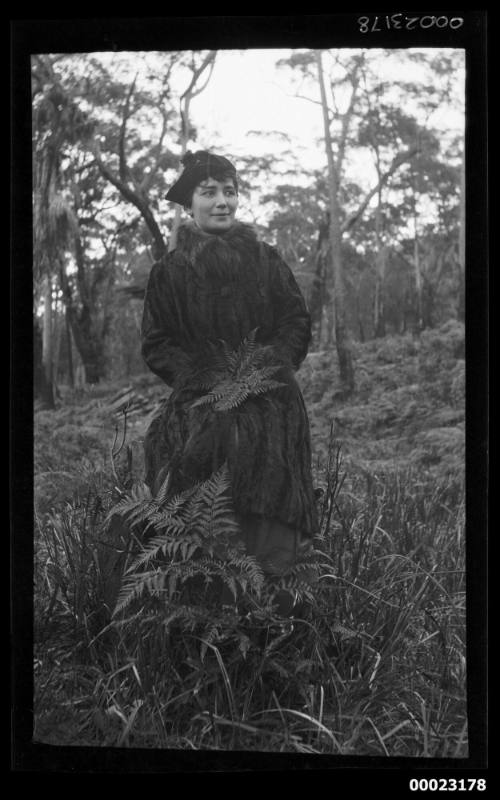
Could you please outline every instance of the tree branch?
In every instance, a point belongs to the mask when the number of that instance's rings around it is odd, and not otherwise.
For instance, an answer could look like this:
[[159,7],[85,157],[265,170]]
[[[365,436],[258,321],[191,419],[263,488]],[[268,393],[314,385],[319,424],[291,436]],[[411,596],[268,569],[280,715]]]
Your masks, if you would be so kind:
[[209,70],[208,75],[204,83],[195,91],[191,92],[191,98],[195,97],[204,91],[212,75],[215,64],[215,55],[216,51],[215,50],[213,58],[209,64]]
[[354,226],[363,214],[369,203],[372,198],[402,164],[412,159],[418,152],[418,148],[413,148],[402,153],[395,157],[390,168],[384,173],[378,182],[368,193],[356,211],[351,214],[344,222],[341,227],[341,232],[343,233]]
[[214,61],[217,51],[215,50],[210,50],[207,54],[198,68],[192,69],[193,73],[191,81],[189,85],[185,91],[181,96],[181,104],[186,96],[193,96],[192,92],[199,78],[209,64]]
[[163,108],[159,108],[162,115],[162,126],[158,142],[155,147],[156,153],[156,157],[149,173],[145,175],[142,181],[139,185],[139,191],[144,194],[147,194],[157,173],[161,159],[162,153],[162,146],[167,129],[167,125],[169,114]]
[[135,206],[140,212],[153,238],[154,242],[155,258],[159,258],[165,249],[165,242],[163,236],[147,202],[144,197],[134,191],[123,181],[115,176],[102,160],[97,142],[92,142],[92,151],[97,165],[103,176],[119,190],[123,197]]
[[340,176],[345,153],[345,149],[350,122],[353,112],[357,91],[359,84],[359,78],[358,73],[360,66],[360,64],[358,60],[351,75],[352,90],[348,107],[342,117],[342,122],[341,133],[338,147],[336,164],[337,172]]
[[89,308],[89,295],[86,277],[85,266],[84,249],[80,235],[76,232],[75,237],[75,257],[77,268],[77,279],[79,294],[84,308]]
[[126,163],[125,146],[126,125],[130,115],[130,103],[135,87],[138,75],[136,74],[127,94],[124,106],[118,146],[119,152],[119,172],[121,181],[125,183],[127,181],[129,174],[129,170]]

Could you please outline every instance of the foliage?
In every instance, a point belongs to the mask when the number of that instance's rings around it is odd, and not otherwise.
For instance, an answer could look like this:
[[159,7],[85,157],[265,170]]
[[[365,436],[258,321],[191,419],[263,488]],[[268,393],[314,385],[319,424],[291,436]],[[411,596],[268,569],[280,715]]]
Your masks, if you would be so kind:
[[192,406],[212,405],[215,411],[229,411],[239,406],[251,397],[260,395],[283,386],[281,382],[272,379],[281,370],[280,365],[265,365],[272,357],[272,348],[260,346],[256,339],[258,329],[253,329],[235,352],[223,340],[222,345],[210,359],[207,367],[197,371],[195,380],[197,388],[208,389],[210,391],[193,402]]
[[[453,758],[467,755],[465,636],[465,574],[463,457],[437,452],[440,461],[432,463],[436,423],[452,435],[457,423],[445,425],[446,416],[463,414],[463,401],[452,409],[431,392],[416,394],[421,346],[431,356],[440,352],[448,365],[433,381],[438,383],[460,363],[459,331],[436,331],[436,349],[412,335],[359,345],[355,354],[366,384],[354,399],[359,411],[355,428],[328,421],[328,414],[341,419],[352,404],[339,399],[321,405],[334,389],[335,373],[329,353],[314,357],[306,393],[320,398],[308,403],[312,423],[315,481],[321,525],[312,556],[305,555],[294,576],[262,583],[258,565],[238,554],[231,537],[234,526],[224,472],[176,499],[159,494],[154,499],[142,485],[116,492],[108,459],[114,431],[105,410],[118,387],[104,386],[67,400],[57,411],[37,413],[39,466],[51,471],[59,493],[37,518],[35,621],[35,740],[59,744],[244,750]],[[77,447],[64,435],[50,446],[51,432],[62,423],[82,432],[102,423],[96,443],[103,468],[95,453],[75,472]],[[303,600],[290,619],[277,614],[274,598],[283,587],[294,596],[303,584]],[[376,432],[371,421],[384,395],[396,408],[396,418],[383,421]],[[120,587],[115,577],[124,572],[125,605],[111,617]],[[128,434],[140,438],[146,422],[131,416]],[[153,392],[156,385],[143,380],[137,387]],[[68,478],[57,474],[57,453]],[[404,412],[412,397],[417,404],[412,412]],[[311,570],[316,565],[320,578],[311,582]],[[328,379],[321,393],[317,376]],[[81,440],[82,452],[92,440]],[[213,536],[220,526],[226,534]]]
[[253,559],[244,556],[237,542],[238,527],[231,506],[229,481],[227,471],[224,467],[202,484],[167,501],[168,477],[156,497],[152,498],[143,486],[140,494],[133,488],[130,498],[122,499],[109,514],[121,514],[132,528],[140,528],[148,540],[127,570],[123,587],[117,602],[116,613],[122,611],[135,599],[147,592],[154,597],[165,598],[168,607],[186,585],[199,583],[201,591],[199,602],[206,595],[208,586],[217,577],[228,587],[235,599],[238,591],[245,592],[250,582],[260,592],[262,581],[261,571]]
[[[290,210],[279,201],[278,192],[264,196],[272,209],[271,226],[301,277],[315,322],[315,339],[322,348],[330,340],[321,318],[328,319],[330,308],[339,291],[343,294],[342,309],[350,335],[361,340],[385,334],[386,328],[394,333],[433,327],[462,312],[463,270],[459,253],[459,229],[464,200],[460,179],[460,165],[463,148],[461,131],[453,137],[440,135],[431,124],[437,109],[444,104],[460,108],[461,103],[447,70],[453,62],[457,74],[464,68],[458,55],[414,58],[412,52],[383,52],[385,62],[419,64],[419,81],[398,75],[387,77],[380,74],[380,54],[327,51],[321,51],[325,88],[322,104],[326,110],[334,170],[329,182],[336,200],[330,214],[325,214],[326,190],[324,175],[315,177],[313,194],[283,186]],[[314,51],[296,51],[278,64],[295,82],[298,98],[318,104]],[[335,254],[321,248],[322,231],[331,221],[338,231],[335,237]],[[352,179],[351,166],[361,161],[374,176],[370,189],[368,180]],[[331,260],[336,264],[338,286],[334,293]],[[340,248],[338,232],[344,237]],[[312,219],[315,231],[309,230]]]
[[[70,309],[75,367],[83,363],[91,380],[115,379],[119,374],[136,375],[143,368],[136,334],[141,305],[129,295],[116,296],[116,288],[130,287],[133,297],[142,297],[148,270],[172,229],[173,212],[164,199],[165,189],[177,172],[181,140],[186,134],[178,109],[182,93],[205,56],[205,52],[144,53],[136,71],[128,53],[65,54],[32,57],[33,86],[35,309],[41,311],[41,276],[50,273],[53,287],[56,371],[61,384],[72,380],[66,333],[66,311]],[[344,269],[346,326],[351,338],[365,342],[375,336],[437,327],[462,313],[464,282],[459,243],[463,199],[461,189],[463,131],[454,123],[442,134],[433,126],[439,109],[462,110],[463,56],[457,51],[414,55],[410,50],[354,53],[331,50],[323,52],[335,158],[343,156],[338,195]],[[262,234],[279,247],[290,264],[308,302],[314,323],[315,347],[325,335],[325,319],[335,295],[328,279],[328,258],[321,246],[322,231],[327,225],[328,186],[324,169],[308,169],[291,137],[280,134],[281,150],[235,160],[241,168],[242,195],[251,191],[260,197],[257,211],[242,197],[242,216],[254,215]],[[276,75],[288,77],[297,90],[297,103],[319,115],[314,51],[296,50],[282,64]],[[397,159],[416,145],[418,152],[391,174],[361,213],[366,198]],[[410,65],[412,70],[382,74],[380,63]],[[253,131],[251,136],[270,150],[267,131]],[[357,88],[350,111],[348,87]],[[360,176],[356,164],[367,164]],[[187,133],[196,136],[195,125]]]
[[[135,261],[142,263],[150,250],[149,264],[165,250],[166,236],[156,218],[165,193],[167,175],[172,178],[178,166],[178,157],[174,152],[181,133],[181,120],[171,82],[172,71],[189,76],[197,61],[196,54],[172,52],[145,55],[143,61],[144,75],[131,76],[126,54],[39,55],[32,58],[33,112],[34,208],[35,213],[34,240],[36,276],[48,275],[64,313],[56,321],[58,330],[66,319],[71,327],[73,343],[85,370],[85,381],[93,383],[113,375],[113,328],[127,329],[127,310],[112,300],[115,284],[127,284],[133,275]],[[124,357],[129,371],[138,363],[131,337]],[[73,381],[70,359],[66,358],[65,364],[69,382]],[[35,286],[35,309],[40,303],[40,287]]]
[[[269,606],[243,607],[205,604],[169,603],[157,585],[126,608],[128,612],[80,649],[80,660],[70,686],[61,667],[50,670],[50,648],[37,650],[38,686],[48,694],[71,699],[75,709],[71,721],[37,694],[37,738],[47,741],[128,746],[276,750],[294,752],[451,757],[464,754],[466,738],[463,704],[465,673],[463,658],[463,562],[460,558],[463,499],[459,485],[427,486],[408,473],[382,480],[360,475],[347,486],[334,452],[322,506],[322,530],[318,543],[326,569],[308,604],[290,621],[276,617]],[[62,620],[52,614],[52,655],[65,646],[61,634]]]
[[419,358],[419,374],[423,385],[433,392],[438,392],[441,399],[447,402],[451,402],[453,394],[456,402],[457,393],[464,389],[465,339],[464,326],[457,321],[451,320],[437,330],[426,331],[422,334]]

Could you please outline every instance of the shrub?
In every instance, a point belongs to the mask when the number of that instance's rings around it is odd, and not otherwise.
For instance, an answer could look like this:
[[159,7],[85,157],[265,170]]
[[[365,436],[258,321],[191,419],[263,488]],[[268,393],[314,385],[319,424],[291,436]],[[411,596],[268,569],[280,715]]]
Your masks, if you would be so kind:
[[[101,525],[104,511],[92,517],[97,497],[52,519],[43,533],[51,548],[40,570],[50,582],[41,587],[37,632],[37,738],[54,743],[180,748],[239,749],[322,753],[448,757],[466,754],[464,714],[464,612],[463,487],[459,479],[437,482],[417,470],[377,475],[368,470],[346,471],[338,442],[331,436],[325,460],[317,466],[321,526],[313,555],[290,579],[265,586],[257,564],[235,551],[225,472],[177,499],[151,498],[144,486],[126,492],[109,516],[125,520],[130,552]],[[129,561],[115,619],[96,614],[104,605],[102,595],[106,559],[98,556],[104,544]],[[303,602],[290,619],[278,615],[274,601],[279,588],[295,593],[304,583]],[[320,576],[315,584],[300,579],[314,561]],[[220,585],[228,586],[231,603],[220,603]],[[60,665],[63,653],[71,666],[71,681]],[[43,647],[41,622],[48,623]]]
[[[425,331],[421,334],[421,341],[419,357],[419,372],[421,381],[425,384],[427,391],[432,392],[433,396],[445,402],[450,402],[452,393],[452,385],[458,376],[454,372],[457,367],[457,360],[461,359],[462,365],[465,354],[465,332],[463,324],[455,320],[451,320],[438,329]],[[455,396],[460,385],[455,382]]]

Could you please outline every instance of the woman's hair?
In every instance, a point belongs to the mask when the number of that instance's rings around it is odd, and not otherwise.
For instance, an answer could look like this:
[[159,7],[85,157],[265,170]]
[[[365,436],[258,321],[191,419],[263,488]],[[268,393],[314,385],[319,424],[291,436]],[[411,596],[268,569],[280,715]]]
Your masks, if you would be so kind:
[[195,188],[205,180],[211,178],[218,181],[232,180],[237,193],[238,191],[237,173],[234,166],[227,158],[205,151],[200,151],[193,153],[187,151],[181,160],[184,168],[181,174],[166,195],[166,198],[190,209]]

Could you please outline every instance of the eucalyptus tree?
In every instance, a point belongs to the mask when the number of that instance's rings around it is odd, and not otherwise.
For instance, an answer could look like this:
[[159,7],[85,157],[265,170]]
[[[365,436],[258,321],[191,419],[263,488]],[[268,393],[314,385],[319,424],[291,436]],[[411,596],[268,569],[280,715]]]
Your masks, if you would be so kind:
[[[415,154],[413,149],[394,152],[391,162],[378,175],[374,185],[359,198],[357,206],[349,209],[343,206],[343,188],[347,180],[346,173],[351,150],[357,145],[356,132],[366,108],[363,103],[361,84],[367,56],[364,51],[315,51],[295,52],[290,59],[281,61],[279,65],[292,67],[300,72],[308,87],[309,95],[296,94],[301,97],[319,106],[323,125],[323,140],[327,163],[328,215],[327,219],[328,237],[320,236],[319,257],[330,266],[325,272],[327,292],[334,300],[325,307],[326,317],[322,345],[328,347],[335,341],[341,379],[345,391],[350,392],[354,387],[354,370],[348,325],[346,320],[345,273],[342,255],[342,242],[345,235],[357,224],[376,194],[398,169]],[[317,85],[319,98],[311,96],[311,88]]]
[[[40,114],[35,115],[34,170],[40,174],[35,193],[35,216],[39,233],[34,246],[41,266],[50,256],[52,284],[56,279],[68,314],[75,344],[84,365],[87,381],[99,381],[105,373],[105,340],[111,325],[111,297],[118,268],[130,277],[134,270],[134,261],[142,261],[145,253],[149,253],[150,263],[159,258],[166,248],[167,234],[161,215],[168,174],[173,175],[178,168],[180,139],[186,142],[197,133],[192,127],[183,134],[179,87],[197,59],[186,53],[169,52],[144,54],[106,53],[45,56],[34,59],[33,69],[35,92],[43,96],[55,94],[71,118],[81,122],[82,131],[64,129],[54,113],[42,127]],[[42,199],[50,194],[39,189],[46,184],[57,187],[58,226],[52,226]],[[46,161],[56,177],[47,181],[43,176],[47,172]],[[57,154],[51,160],[40,158],[46,152]],[[182,99],[186,112],[186,90]],[[50,313],[51,303],[46,301],[46,308]],[[192,80],[187,89],[193,94]]]
[[443,313],[448,317],[460,316],[461,294],[462,290],[460,260],[460,165],[454,163],[454,159],[439,151],[439,142],[435,138],[433,146],[415,160],[414,168],[407,173],[395,187],[400,199],[396,210],[400,218],[398,245],[400,255],[411,266],[413,275],[412,289],[414,296],[415,327],[419,330],[432,326],[442,319]]
[[[459,120],[463,110],[463,55],[458,51],[434,51],[422,52],[409,50],[396,54],[401,73],[381,83],[375,60],[368,63],[364,79],[367,113],[359,131],[359,143],[371,150],[375,168],[379,171],[381,161],[389,159],[395,148],[416,147],[417,151],[404,169],[398,172],[387,188],[384,199],[380,194],[375,214],[378,230],[376,268],[378,294],[375,299],[374,315],[379,331],[383,332],[383,307],[385,263],[391,248],[398,247],[412,267],[413,278],[412,295],[417,330],[432,325],[437,313],[437,294],[441,284],[447,285],[447,293],[452,292],[448,272],[455,272],[460,285],[460,223],[457,211],[464,198],[463,187],[461,192],[458,169],[463,151],[463,134]],[[380,54],[395,64],[394,54],[383,50]],[[457,259],[454,255],[453,240],[457,248]],[[393,227],[383,225],[390,218]]]
[[33,207],[34,221],[33,228],[35,307],[41,293],[43,300],[42,399],[48,407],[54,406],[53,331],[53,295],[55,279],[67,246],[76,228],[76,221],[64,192],[65,178],[62,162],[65,147],[73,145],[87,138],[91,133],[92,126],[87,117],[71,100],[62,86],[54,67],[55,60],[45,56],[34,56],[32,65],[33,131]]
[[[143,71],[140,77],[137,71],[127,85],[125,77],[120,84],[115,78],[101,83],[101,93],[107,93],[111,84],[115,102],[108,102],[108,116],[101,118],[91,145],[91,151],[102,176],[114,186],[126,202],[137,208],[151,237],[151,252],[153,260],[160,258],[167,246],[168,237],[170,249],[175,246],[176,230],[180,221],[180,208],[176,209],[170,223],[169,236],[163,229],[158,217],[161,196],[166,190],[165,174],[173,175],[190,144],[196,141],[197,131],[191,120],[190,111],[192,102],[206,87],[212,74],[216,57],[216,50],[142,54]],[[119,64],[130,64],[130,54],[121,54]]]
[[[367,267],[373,271],[373,319],[359,327],[383,336],[386,322],[386,272],[400,267],[411,283],[404,290],[404,307],[414,307],[415,325],[421,327],[432,322],[431,307],[440,275],[446,273],[449,262],[449,248],[443,259],[447,228],[439,222],[443,208],[451,212],[456,198],[455,165],[448,142],[456,124],[441,119],[439,133],[433,128],[436,117],[460,106],[462,89],[457,71],[462,63],[461,54],[408,51],[323,51],[296,51],[279,65],[293,68],[296,81],[296,96],[316,106],[317,118],[322,120],[328,194],[327,212],[318,227],[316,276],[324,275],[325,284],[319,296],[325,305],[325,319],[322,328],[322,347],[331,346],[334,333],[343,383],[348,390],[353,384],[353,371],[349,336],[354,327],[345,316],[352,310],[351,295]],[[311,179],[311,190],[317,193],[319,185]],[[442,247],[436,251],[439,236]]]
[[[110,323],[109,298],[115,276],[116,242],[121,226],[106,231],[110,198],[106,194],[106,187],[93,161],[89,159],[86,149],[95,132],[96,125],[89,111],[89,104],[81,100],[88,92],[80,74],[72,69],[71,58],[63,56],[37,56],[33,60],[34,112],[34,246],[35,278],[41,271],[49,288],[44,297],[44,341],[51,342],[54,291],[62,296],[68,327],[72,330],[67,343],[68,362],[71,366],[72,340],[80,356],[88,383],[98,382],[104,375],[104,340]],[[54,372],[52,348],[48,344],[44,348],[44,362],[48,374]]]
[[[196,131],[191,122],[190,111],[192,100],[205,89],[211,77],[215,63],[217,53],[214,49],[204,53],[191,52],[190,56],[189,67],[190,74],[186,86],[179,99],[179,109],[181,121],[180,136],[180,159],[184,156],[188,149],[189,141],[196,139]],[[181,209],[177,204],[169,244],[169,250],[175,249],[177,233],[181,220]]]
[[[390,249],[397,234],[397,228],[406,227],[407,221],[401,214],[397,215],[391,212],[395,196],[394,186],[398,184],[398,177],[390,184],[386,179],[395,163],[394,153],[406,153],[404,160],[409,162],[408,168],[399,175],[418,175],[422,167],[421,152],[425,142],[429,142],[430,138],[428,132],[421,128],[413,117],[402,111],[400,107],[384,100],[388,88],[385,82],[380,82],[370,88],[366,87],[367,112],[358,129],[358,142],[361,147],[367,147],[371,152],[377,177],[376,194],[376,204],[373,215],[373,247],[375,274],[375,285],[373,303],[373,327],[375,337],[384,336],[386,331],[385,308],[385,277]],[[422,282],[418,259],[414,261],[417,295],[420,303]],[[410,213],[415,218],[415,206]]]

